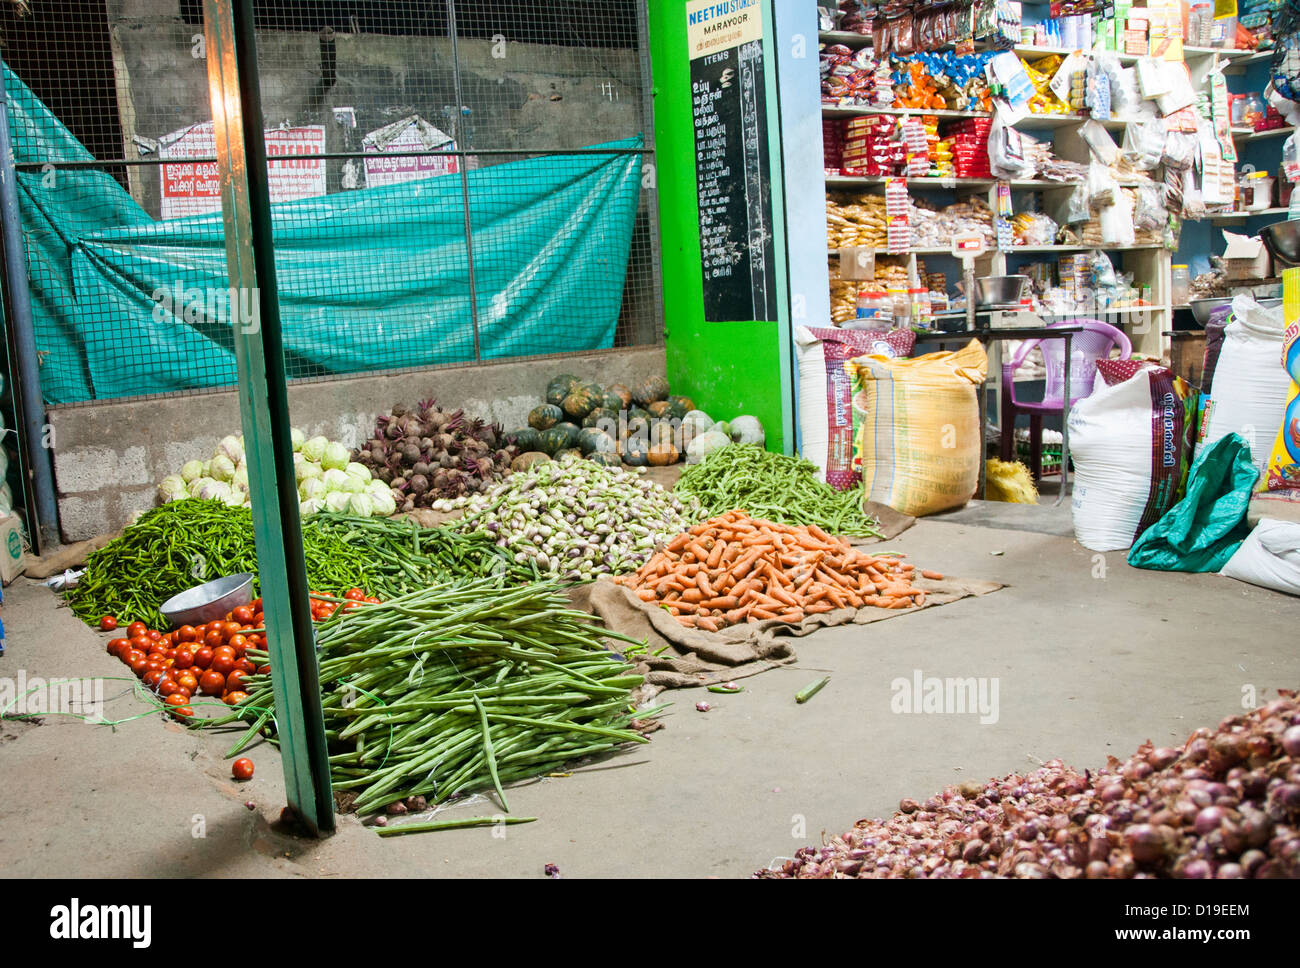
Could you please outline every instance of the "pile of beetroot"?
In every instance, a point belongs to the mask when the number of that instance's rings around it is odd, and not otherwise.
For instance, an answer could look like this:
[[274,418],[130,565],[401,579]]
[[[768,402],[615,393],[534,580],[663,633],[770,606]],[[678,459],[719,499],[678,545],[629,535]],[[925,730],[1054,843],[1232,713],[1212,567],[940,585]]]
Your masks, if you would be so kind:
[[1111,756],[1105,769],[1080,774],[1055,759],[1030,774],[951,787],[921,803],[906,798],[890,820],[860,820],[853,829],[817,847],[801,847],[794,859],[754,875],[761,878],[1289,878],[1300,877],[1300,703],[1293,692],[1279,691],[1282,697],[1259,709],[1223,720],[1215,730],[1197,729],[1180,748],[1155,748],[1147,741],[1124,763]]

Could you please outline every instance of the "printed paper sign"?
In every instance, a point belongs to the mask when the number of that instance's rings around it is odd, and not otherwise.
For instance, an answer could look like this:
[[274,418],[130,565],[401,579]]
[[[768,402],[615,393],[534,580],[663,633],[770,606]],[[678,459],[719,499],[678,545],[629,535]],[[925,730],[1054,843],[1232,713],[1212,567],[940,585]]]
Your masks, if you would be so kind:
[[[413,116],[368,133],[363,140],[363,150],[368,154],[364,162],[367,187],[396,184],[460,171],[459,157],[452,155],[412,155],[400,154],[405,152],[435,150],[455,151],[455,143],[447,134],[420,118]],[[394,153],[396,157],[382,157],[386,153]]]
[[[324,159],[296,159],[296,155],[317,155],[325,152],[325,129],[322,125],[291,128],[278,128],[265,131],[270,201],[279,202],[323,195],[327,192]],[[161,217],[165,219],[210,213],[221,210],[220,187],[217,162],[192,162],[162,164]],[[216,157],[216,147],[213,123],[205,122],[171,133],[160,140],[159,156],[164,159],[191,159]]]
[[689,57],[693,60],[715,52],[761,39],[762,35],[762,17],[760,0],[693,0],[686,5]]

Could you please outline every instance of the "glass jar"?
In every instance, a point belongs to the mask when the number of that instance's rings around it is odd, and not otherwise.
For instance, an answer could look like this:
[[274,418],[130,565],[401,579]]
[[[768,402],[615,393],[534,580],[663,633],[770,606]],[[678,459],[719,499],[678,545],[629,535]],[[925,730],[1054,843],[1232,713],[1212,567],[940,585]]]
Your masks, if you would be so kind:
[[1174,306],[1185,306],[1189,302],[1191,281],[1188,265],[1173,265],[1171,272],[1171,301]]

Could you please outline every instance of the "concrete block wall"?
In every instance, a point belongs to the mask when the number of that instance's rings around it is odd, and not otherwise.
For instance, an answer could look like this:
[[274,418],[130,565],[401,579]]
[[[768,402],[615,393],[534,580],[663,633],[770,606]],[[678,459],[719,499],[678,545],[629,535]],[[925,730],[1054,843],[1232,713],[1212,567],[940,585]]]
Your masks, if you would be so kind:
[[[242,433],[237,397],[233,391],[57,408],[48,413],[54,433],[54,465],[62,538],[70,543],[119,530],[141,512],[156,505],[156,483],[191,459],[208,459],[222,436]],[[528,411],[542,402],[547,380],[561,372],[605,383],[633,383],[666,373],[663,347],[643,347],[561,357],[362,376],[330,381],[292,384],[289,389],[291,420],[308,435],[323,434],[354,448],[371,435],[376,417],[400,401],[409,405],[431,396],[444,406],[459,407],[476,416],[494,419],[509,429],[525,424]]]

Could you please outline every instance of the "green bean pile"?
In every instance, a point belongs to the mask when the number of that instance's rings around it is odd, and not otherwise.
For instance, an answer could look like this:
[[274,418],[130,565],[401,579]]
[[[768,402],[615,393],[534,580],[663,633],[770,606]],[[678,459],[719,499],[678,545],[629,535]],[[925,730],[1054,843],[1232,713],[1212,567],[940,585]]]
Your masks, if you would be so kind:
[[[356,792],[355,811],[368,814],[407,797],[424,796],[432,803],[491,787],[508,811],[502,784],[543,774],[574,758],[603,753],[626,743],[647,741],[627,726],[635,718],[628,692],[643,682],[626,661],[602,647],[602,639],[633,641],[599,627],[588,613],[572,610],[558,584],[533,584],[505,590],[490,577],[473,582],[435,586],[349,613],[340,610],[318,628],[319,674],[334,790]],[[275,719],[269,675],[248,677],[249,698],[227,717],[198,724],[217,727],[241,719],[252,724],[227,756],[234,756]],[[259,663],[264,654],[249,650]]]
[[714,516],[730,510],[742,510],[754,517],[795,526],[816,525],[831,534],[860,537],[881,537],[878,522],[861,511],[862,493],[861,488],[838,491],[818,478],[816,465],[806,460],[768,452],[760,446],[735,444],[715,450],[701,462],[687,467],[674,490],[698,499],[706,516]]
[[364,553],[367,559],[365,588],[373,595],[387,599],[430,585],[453,580],[466,580],[494,576],[502,580],[533,581],[539,577],[536,568],[516,564],[514,556],[496,544],[495,539],[485,531],[461,532],[451,527],[420,527],[414,521],[318,512],[306,521],[304,529],[331,536]]
[[[204,581],[244,572],[257,573],[257,558],[250,509],[208,500],[184,499],[148,511],[104,547],[88,556],[83,576],[66,597],[75,615],[93,625],[103,614],[117,617],[120,626],[138,620],[152,627],[166,627],[158,607],[169,598]],[[368,552],[345,542],[335,535],[307,527],[302,530],[309,583],[313,589],[338,594],[353,586],[365,587]]]

